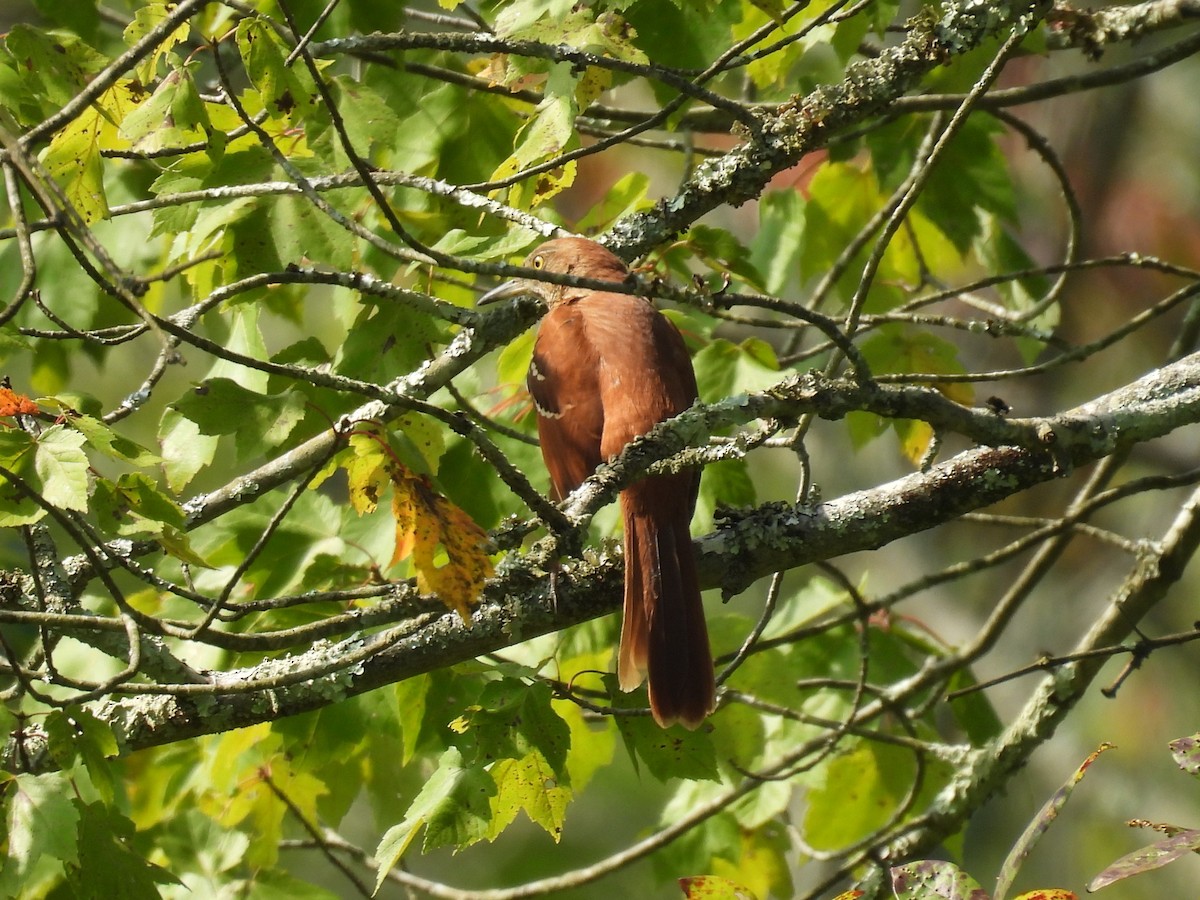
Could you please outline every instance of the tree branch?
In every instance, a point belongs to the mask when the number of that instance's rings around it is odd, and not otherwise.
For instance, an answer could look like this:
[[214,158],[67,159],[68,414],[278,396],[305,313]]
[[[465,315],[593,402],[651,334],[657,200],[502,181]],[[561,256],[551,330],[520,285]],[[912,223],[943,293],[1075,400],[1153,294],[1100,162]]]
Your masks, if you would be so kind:
[[[984,411],[955,407],[935,392],[912,388],[882,390],[874,407],[910,416],[922,410],[1001,443],[1015,436],[1033,438],[1031,449],[1010,445],[971,449],[928,470],[808,508],[789,504],[766,504],[738,520],[721,522],[715,532],[698,541],[701,585],[735,592],[764,575],[851,552],[883,546],[1062,475],[1125,446],[1157,437],[1200,420],[1200,355],[1193,355],[1087,404],[1043,420],[1004,420]],[[620,601],[621,560],[610,553],[565,563],[558,582],[558,610],[555,614],[546,581],[535,562],[545,554],[536,549],[504,559],[469,627],[453,613],[431,612],[369,636],[358,636],[248,668],[219,673],[214,683],[120,687],[151,695],[95,702],[92,710],[113,727],[123,751],[128,751],[297,714],[428,671],[450,665],[614,611]],[[820,408],[837,417],[850,407],[812,399],[839,395],[834,389],[785,400],[770,391],[691,411],[661,427],[591,479],[568,500],[567,512],[588,507],[600,491],[613,495],[623,479],[632,477],[634,459],[642,471],[651,465],[644,448],[655,446],[658,459],[671,455],[673,443],[658,438],[674,429],[689,434],[687,417],[732,420],[754,417],[743,410]],[[1054,434],[1057,440],[1045,447],[1040,434]],[[838,384],[850,393],[873,389]]]

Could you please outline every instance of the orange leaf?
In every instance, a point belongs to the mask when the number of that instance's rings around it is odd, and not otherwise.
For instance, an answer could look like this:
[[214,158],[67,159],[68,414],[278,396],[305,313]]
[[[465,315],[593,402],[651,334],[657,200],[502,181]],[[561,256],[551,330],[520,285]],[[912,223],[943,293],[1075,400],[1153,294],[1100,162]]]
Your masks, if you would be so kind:
[[418,589],[423,593],[435,594],[447,607],[457,611],[465,623],[470,622],[470,608],[477,603],[485,581],[494,571],[487,553],[487,537],[485,532],[460,508],[434,490],[428,477],[415,474],[395,460],[390,468],[393,490],[393,512],[396,522],[396,544],[391,565],[410,557],[417,576]]
[[37,415],[40,411],[39,407],[27,397],[17,393],[8,387],[0,387],[0,416],[10,417],[18,415]]

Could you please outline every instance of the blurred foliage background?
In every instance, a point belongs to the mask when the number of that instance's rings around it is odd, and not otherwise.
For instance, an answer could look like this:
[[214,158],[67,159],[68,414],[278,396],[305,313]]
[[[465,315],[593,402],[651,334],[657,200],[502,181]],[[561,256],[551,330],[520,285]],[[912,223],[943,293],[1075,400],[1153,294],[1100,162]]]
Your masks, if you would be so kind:
[[[6,33],[0,87],[6,181],[0,275],[5,396],[3,527],[7,854],[0,885],[13,896],[348,896],[370,893],[378,871],[396,865],[379,896],[455,896],[555,878],[553,896],[672,895],[671,878],[709,873],[746,885],[758,896],[828,896],[868,873],[865,854],[887,850],[956,774],[954,765],[1036,707],[1033,673],[948,704],[940,695],[1070,650],[1154,550],[1194,480],[1194,425],[1138,446],[1112,484],[1155,475],[1180,481],[1099,510],[1007,622],[989,627],[988,615],[1028,565],[1029,553],[876,608],[870,604],[956,562],[973,561],[1063,513],[1093,470],[1047,481],[988,508],[1004,521],[953,521],[864,552],[851,532],[828,570],[797,553],[772,590],[769,568],[727,602],[709,592],[714,649],[728,661],[769,602],[779,609],[730,682],[730,700],[699,733],[662,735],[644,718],[609,713],[640,702],[611,691],[616,608],[613,503],[583,525],[591,548],[567,566],[578,591],[552,616],[538,565],[542,521],[514,472],[547,491],[522,385],[532,338],[518,308],[478,317],[472,300],[555,227],[603,237],[661,293],[691,345],[705,403],[765,389],[794,372],[848,370],[800,313],[820,313],[853,338],[875,374],[1015,418],[1050,416],[1120,388],[1192,348],[1190,298],[1067,365],[1043,364],[1107,338],[1199,278],[1197,57],[1085,91],[1080,85],[1196,40],[1188,3],[1109,4],[1094,12],[1057,4],[703,2],[252,3],[196,4],[185,28],[156,31],[179,4],[0,3]],[[1009,848],[1040,806],[1100,743],[1111,741],[1015,884],[1082,889],[1110,861],[1154,839],[1123,824],[1130,817],[1194,827],[1196,786],[1171,761],[1166,742],[1197,730],[1196,652],[1188,643],[1158,649],[1108,698],[1129,656],[1111,659],[1058,731],[997,783],[995,795],[930,828],[921,855],[953,858],[989,890]],[[733,508],[793,512],[891,483],[975,446],[974,438],[861,409],[833,422],[797,415],[708,434],[715,449],[736,438],[754,450],[707,466],[695,533],[713,553]],[[994,628],[988,653],[851,728],[856,683],[883,694]],[[1149,637],[1194,631],[1194,571],[1133,625]],[[1106,897],[1189,896],[1197,862],[1188,859],[1105,889]],[[649,856],[618,866],[615,856],[731,790],[748,793]],[[157,47],[70,118],[55,115],[145,34]],[[46,614],[103,618],[107,644]],[[134,548],[106,580],[90,548]],[[975,86],[989,90],[960,124],[949,118]],[[921,188],[902,217],[894,204],[914,174]],[[775,781],[754,779],[810,740]],[[291,52],[313,24],[311,67]],[[923,159],[940,134],[954,134],[934,166]],[[580,873],[611,861],[614,873],[586,884]],[[428,542],[436,565],[402,552]],[[907,54],[887,82],[887,53]],[[946,290],[928,310],[909,303]]]

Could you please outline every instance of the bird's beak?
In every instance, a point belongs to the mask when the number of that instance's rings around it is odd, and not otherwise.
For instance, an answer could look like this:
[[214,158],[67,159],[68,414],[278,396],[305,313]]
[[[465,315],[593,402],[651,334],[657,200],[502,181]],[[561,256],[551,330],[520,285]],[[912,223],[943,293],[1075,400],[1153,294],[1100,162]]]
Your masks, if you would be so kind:
[[484,294],[476,301],[476,305],[480,306],[515,297],[529,295],[533,293],[530,288],[528,282],[519,279],[506,282],[490,290]]

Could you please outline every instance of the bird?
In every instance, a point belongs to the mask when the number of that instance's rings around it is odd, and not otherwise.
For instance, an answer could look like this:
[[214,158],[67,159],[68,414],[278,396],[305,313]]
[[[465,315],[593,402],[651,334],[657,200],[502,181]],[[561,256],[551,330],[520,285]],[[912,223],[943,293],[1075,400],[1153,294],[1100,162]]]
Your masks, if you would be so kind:
[[[479,305],[528,294],[541,298],[549,310],[540,322],[526,381],[536,412],[539,441],[555,501],[562,501],[604,462],[612,460],[634,439],[693,405],[698,397],[697,382],[684,339],[677,328],[644,297],[523,278],[504,283],[478,298]],[[624,602],[617,671],[620,689],[632,692],[646,679],[653,719],[664,729],[676,723],[694,731],[716,707],[715,676],[689,529],[700,485],[698,470],[644,477],[622,489],[619,499],[624,529]],[[579,237],[560,237],[539,245],[524,262],[529,269],[619,283],[631,277],[628,267],[617,256],[597,242]]]

